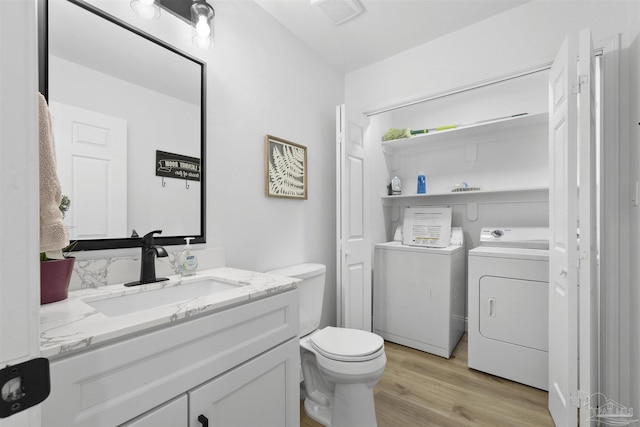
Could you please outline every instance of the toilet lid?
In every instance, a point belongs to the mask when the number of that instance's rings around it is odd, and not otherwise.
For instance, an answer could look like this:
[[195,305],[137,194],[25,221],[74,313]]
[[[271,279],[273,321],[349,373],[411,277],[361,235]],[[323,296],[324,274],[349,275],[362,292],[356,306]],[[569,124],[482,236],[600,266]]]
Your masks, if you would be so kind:
[[379,352],[383,349],[384,341],[381,337],[375,334],[365,331],[355,329],[327,327],[311,335],[309,341],[314,350],[326,357],[335,360],[350,361],[369,360],[377,357]]

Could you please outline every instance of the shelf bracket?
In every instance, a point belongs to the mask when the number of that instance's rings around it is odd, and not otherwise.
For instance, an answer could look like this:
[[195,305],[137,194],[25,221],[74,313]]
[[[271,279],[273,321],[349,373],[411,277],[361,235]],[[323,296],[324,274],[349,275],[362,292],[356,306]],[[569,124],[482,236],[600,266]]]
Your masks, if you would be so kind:
[[466,208],[466,214],[467,220],[473,222],[477,220],[478,218],[478,207],[477,203],[467,203]]
[[396,204],[396,205],[392,207],[391,214],[391,220],[392,222],[396,222],[400,220],[400,211],[402,210],[401,207]]
[[382,152],[384,155],[388,168],[392,172],[396,172],[399,167],[399,161],[398,156],[394,154],[394,150],[390,147],[383,144],[382,147]]
[[467,144],[466,147],[466,161],[472,163],[476,161],[477,159],[477,144],[473,143],[471,144]]

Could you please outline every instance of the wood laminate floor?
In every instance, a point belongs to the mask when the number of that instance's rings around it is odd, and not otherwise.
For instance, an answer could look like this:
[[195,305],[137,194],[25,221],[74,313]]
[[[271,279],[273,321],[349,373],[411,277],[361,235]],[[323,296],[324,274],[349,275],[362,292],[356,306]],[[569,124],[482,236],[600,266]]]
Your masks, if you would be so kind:
[[[547,392],[470,369],[467,365],[467,337],[465,333],[450,360],[385,341],[385,349],[388,361],[384,374],[374,389],[376,412],[379,427],[441,426],[446,427],[502,427],[539,427],[554,426],[547,408]],[[317,427],[322,425],[308,418],[301,403],[301,427]]]

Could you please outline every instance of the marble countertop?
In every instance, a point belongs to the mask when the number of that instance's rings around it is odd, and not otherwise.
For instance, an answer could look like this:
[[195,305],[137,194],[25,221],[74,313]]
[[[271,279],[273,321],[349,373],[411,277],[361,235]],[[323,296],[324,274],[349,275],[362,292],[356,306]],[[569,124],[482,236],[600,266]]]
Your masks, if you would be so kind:
[[[67,355],[87,348],[91,346],[128,335],[204,313],[216,311],[295,288],[297,279],[225,267],[198,272],[197,275],[183,278],[179,276],[170,276],[168,281],[126,288],[123,284],[105,286],[94,289],[86,289],[69,292],[69,299],[41,306],[40,313],[41,333],[40,331],[41,357],[53,358]],[[121,314],[106,314],[89,304],[98,300],[102,302],[107,299],[120,298],[115,305],[126,304],[125,298],[144,292],[152,292],[167,288],[185,285],[208,278],[237,286],[205,295],[157,306]]]

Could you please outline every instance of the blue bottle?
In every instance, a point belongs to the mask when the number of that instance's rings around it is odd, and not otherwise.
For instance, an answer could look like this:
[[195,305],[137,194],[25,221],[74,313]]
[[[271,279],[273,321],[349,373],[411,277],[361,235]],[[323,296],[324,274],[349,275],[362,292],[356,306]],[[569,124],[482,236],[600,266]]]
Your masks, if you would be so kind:
[[417,183],[417,194],[425,194],[426,192],[426,180],[424,172],[419,172]]

